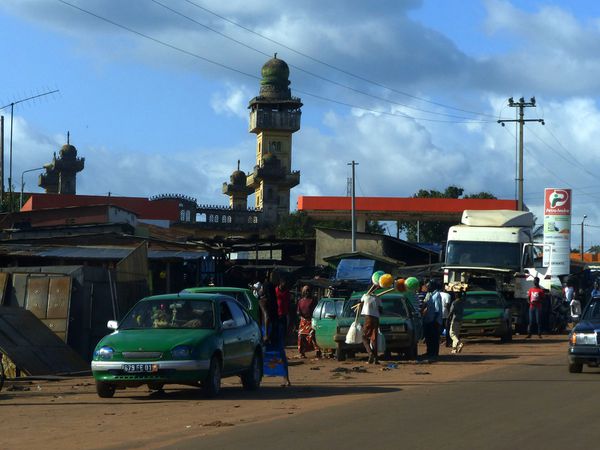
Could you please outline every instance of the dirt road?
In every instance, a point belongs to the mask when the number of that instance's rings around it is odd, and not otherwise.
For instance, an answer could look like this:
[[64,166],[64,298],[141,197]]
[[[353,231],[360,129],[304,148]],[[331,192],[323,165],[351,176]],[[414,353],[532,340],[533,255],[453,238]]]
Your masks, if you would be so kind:
[[289,369],[293,387],[281,388],[279,378],[266,378],[258,392],[244,392],[237,378],[223,379],[223,391],[217,399],[206,400],[198,389],[185,387],[167,388],[164,394],[153,394],[145,387],[117,392],[113,399],[101,399],[96,396],[93,379],[88,377],[51,382],[8,383],[0,394],[0,448],[13,450],[35,448],[56,449],[151,448],[175,443],[180,440],[211,433],[222,433],[233,427],[247,426],[253,423],[304,413],[369,397],[407,389],[427,390],[434,386],[504,367],[526,365],[542,357],[553,356],[560,362],[566,362],[566,336],[550,336],[541,340],[516,338],[513,343],[501,345],[494,341],[469,341],[460,355],[452,355],[442,346],[440,360],[432,364],[404,361],[385,361],[379,366],[367,365],[363,357],[341,363],[331,359],[294,359],[295,351],[288,352],[294,365]]

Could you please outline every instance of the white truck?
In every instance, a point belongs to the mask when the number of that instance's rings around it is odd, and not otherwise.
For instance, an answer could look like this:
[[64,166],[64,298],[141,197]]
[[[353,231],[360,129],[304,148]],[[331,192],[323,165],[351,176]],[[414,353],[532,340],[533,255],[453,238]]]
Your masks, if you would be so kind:
[[513,324],[516,332],[523,332],[528,320],[527,313],[527,291],[533,284],[533,278],[538,275],[542,286],[550,290],[552,278],[545,268],[534,266],[535,249],[540,246],[533,243],[532,231],[534,224],[534,218],[532,212],[505,210],[464,210],[460,224],[449,229],[446,247],[444,271],[444,282],[446,287],[451,289],[456,286],[468,285],[469,289],[492,290],[501,292],[511,307]]

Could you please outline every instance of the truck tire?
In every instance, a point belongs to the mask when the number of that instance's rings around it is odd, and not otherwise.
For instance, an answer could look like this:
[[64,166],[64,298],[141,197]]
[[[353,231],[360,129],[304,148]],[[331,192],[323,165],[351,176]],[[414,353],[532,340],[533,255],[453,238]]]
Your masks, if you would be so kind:
[[337,343],[335,355],[337,361],[345,361],[346,359],[346,353],[344,349],[343,350],[342,345],[341,343]]
[[410,360],[416,360],[418,356],[418,342],[415,340],[413,344],[407,350],[405,354],[407,359]]
[[501,343],[507,343],[512,341],[512,327],[509,322],[509,324],[507,326],[507,332],[503,335],[502,335],[500,339]]
[[581,363],[569,363],[569,365],[568,369],[570,373],[581,373],[583,369],[583,364]]

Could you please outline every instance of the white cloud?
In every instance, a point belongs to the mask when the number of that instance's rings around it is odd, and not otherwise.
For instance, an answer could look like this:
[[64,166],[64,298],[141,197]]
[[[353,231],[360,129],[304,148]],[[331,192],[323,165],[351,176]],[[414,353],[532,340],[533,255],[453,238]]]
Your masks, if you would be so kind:
[[221,91],[214,93],[211,99],[211,106],[216,114],[223,114],[229,116],[235,116],[244,119],[248,119],[248,101],[253,95],[251,90],[245,87],[234,86],[229,84],[225,87],[225,91]]

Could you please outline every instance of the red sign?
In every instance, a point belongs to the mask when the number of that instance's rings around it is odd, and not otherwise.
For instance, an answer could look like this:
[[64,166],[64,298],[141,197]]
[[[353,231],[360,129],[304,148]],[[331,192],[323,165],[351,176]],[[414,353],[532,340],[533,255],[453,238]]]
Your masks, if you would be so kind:
[[545,194],[544,215],[571,215],[571,189],[567,189],[545,188]]

